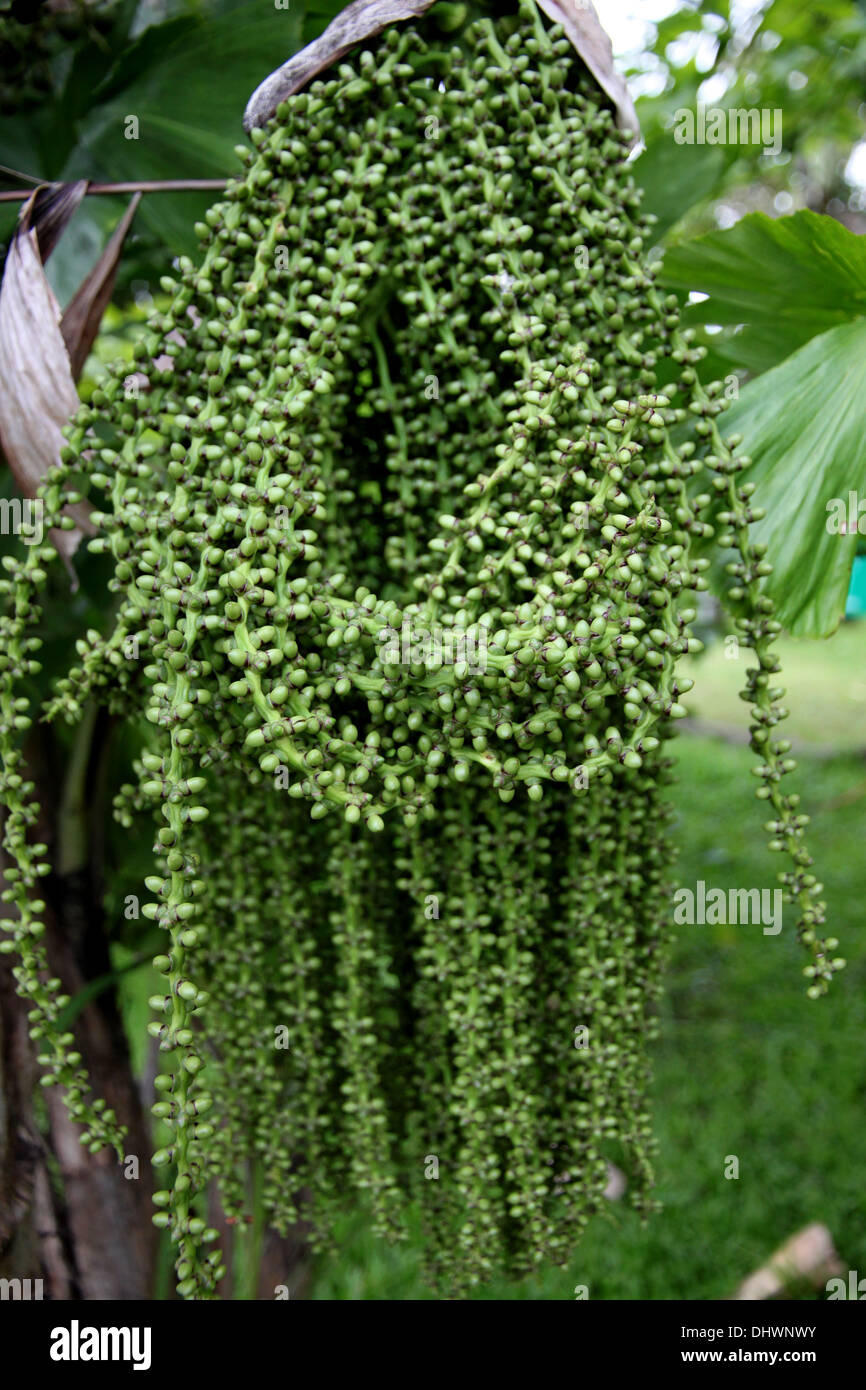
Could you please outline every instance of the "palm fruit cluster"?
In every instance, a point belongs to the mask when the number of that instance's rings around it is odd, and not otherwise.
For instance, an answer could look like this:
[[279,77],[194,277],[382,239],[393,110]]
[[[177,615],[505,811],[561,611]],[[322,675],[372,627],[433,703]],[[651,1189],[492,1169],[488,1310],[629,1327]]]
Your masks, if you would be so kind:
[[[791,767],[771,644],[780,627],[760,586],[769,562],[748,534],[755,510],[735,439],[720,434],[721,387],[698,382],[700,351],[678,325],[676,300],[656,290],[643,253],[650,232],[612,115],[565,36],[525,0],[516,11],[442,37],[433,20],[397,28],[287,102],[241,153],[247,168],[200,225],[201,263],[181,260],[169,310],[153,317],[133,371],[121,366],[72,422],[62,460],[42,490],[49,523],[69,528],[63,508],[83,495],[97,503],[95,549],[113,561],[113,614],[105,632],[90,631],[43,713],[75,720],[90,700],[147,725],[135,775],[116,805],[123,823],[151,809],[157,824],[148,916],[166,931],[151,1031],[165,1057],[154,1111],[166,1141],[153,1160],[166,1175],[155,1218],[176,1240],[181,1294],[211,1298],[224,1270],[202,1203],[213,1179],[233,1220],[254,1208],[279,1230],[302,1214],[323,1243],[336,1215],[364,1197],[378,1232],[397,1239],[416,1209],[425,1229],[430,1276],[444,1293],[462,1294],[501,1268],[516,1274],[569,1258],[585,1222],[603,1203],[608,1155],[628,1166],[631,1198],[642,1212],[653,1208],[647,1057],[671,915],[666,748],[691,682],[678,672],[707,566],[714,492],[724,504],[715,537],[730,555],[730,618],[756,656],[747,691],[772,848],[789,853],[784,891],[797,907],[813,996],[836,970],[796,799],[780,787]],[[87,1089],[46,970],[36,879],[47,868],[17,734],[30,723],[20,681],[37,667],[38,590],[54,550],[46,544],[6,564],[1,683],[6,845],[18,864],[7,892],[21,912],[8,940],[50,1080],[63,1083],[92,1145],[123,1140]]]
[[69,45],[87,37],[98,39],[109,27],[119,6],[116,0],[65,0],[55,5],[39,0],[0,0],[0,114],[11,115],[49,98],[55,80],[57,63]]

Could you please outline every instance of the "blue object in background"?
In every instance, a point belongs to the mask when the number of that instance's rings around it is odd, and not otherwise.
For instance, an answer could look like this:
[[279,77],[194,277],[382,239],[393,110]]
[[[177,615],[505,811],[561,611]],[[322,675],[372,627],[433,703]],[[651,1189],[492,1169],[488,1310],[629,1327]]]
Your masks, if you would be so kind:
[[853,618],[866,616],[866,554],[855,555],[845,613],[846,618]]

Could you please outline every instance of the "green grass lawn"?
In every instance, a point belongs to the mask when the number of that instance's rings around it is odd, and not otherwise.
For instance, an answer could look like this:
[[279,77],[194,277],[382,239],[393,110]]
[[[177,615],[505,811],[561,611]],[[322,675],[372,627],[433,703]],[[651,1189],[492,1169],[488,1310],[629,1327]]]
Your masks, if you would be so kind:
[[[778,937],[764,936],[759,927],[680,926],[668,977],[661,1038],[655,1049],[654,1105],[659,1146],[658,1193],[665,1210],[644,1226],[621,1201],[587,1233],[568,1270],[551,1269],[519,1284],[495,1283],[477,1294],[480,1299],[571,1299],[575,1284],[587,1284],[591,1299],[723,1299],[792,1233],[813,1220],[828,1224],[844,1265],[866,1274],[866,1124],[866,949],[866,851],[863,844],[866,762],[847,753],[834,758],[803,756],[787,787],[799,791],[813,820],[809,844],[825,888],[830,927],[849,963],[825,999],[808,1001],[802,971],[806,959],[787,921]],[[677,807],[678,875],[686,886],[703,878],[711,887],[773,887],[780,859],[765,849],[764,809],[754,796],[753,753],[721,740],[685,735],[673,746],[679,755],[679,781],[671,793]],[[866,747],[866,700],[854,715],[858,689],[866,690],[866,623],[847,626],[830,644],[784,644],[781,652],[797,741],[850,749]],[[392,1249],[369,1237],[360,1214],[338,1232],[339,1256],[317,1260],[310,1296],[315,1299],[415,1300],[431,1297],[420,1280],[417,1242]],[[749,658],[731,661],[712,651],[697,676],[693,705],[703,717],[745,727],[749,714],[734,692]],[[739,1180],[723,1177],[726,1155],[739,1157]]]

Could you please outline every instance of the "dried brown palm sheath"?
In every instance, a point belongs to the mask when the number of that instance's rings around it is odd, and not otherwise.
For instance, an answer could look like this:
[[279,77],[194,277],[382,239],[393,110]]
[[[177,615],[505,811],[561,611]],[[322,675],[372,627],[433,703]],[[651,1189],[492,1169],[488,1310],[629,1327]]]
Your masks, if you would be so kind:
[[[353,0],[316,39],[270,74],[253,92],[244,115],[244,126],[247,131],[263,126],[274,115],[279,104],[361,43],[375,36],[390,24],[419,17],[432,7],[434,0]],[[590,0],[535,0],[553,22],[561,25],[592,75],[614,104],[620,129],[632,132],[636,143],[639,138],[639,125],[635,109],[623,78],[615,70],[611,43]]]

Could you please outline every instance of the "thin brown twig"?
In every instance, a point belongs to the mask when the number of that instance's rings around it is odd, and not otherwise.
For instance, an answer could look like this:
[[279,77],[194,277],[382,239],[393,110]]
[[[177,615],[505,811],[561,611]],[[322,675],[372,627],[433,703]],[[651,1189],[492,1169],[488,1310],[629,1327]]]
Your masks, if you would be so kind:
[[[227,185],[227,179],[190,179],[188,180],[161,180],[106,183],[90,183],[86,191],[86,195],[99,195],[126,194],[138,192],[147,193],[194,191],[215,191],[224,189]],[[24,201],[31,196],[33,189],[4,191],[0,192],[0,202]],[[47,181],[45,186],[52,186]]]
[[19,170],[10,167],[0,163],[0,174],[20,179],[28,183],[36,185],[40,184],[43,180]]

